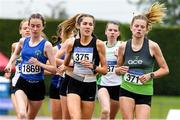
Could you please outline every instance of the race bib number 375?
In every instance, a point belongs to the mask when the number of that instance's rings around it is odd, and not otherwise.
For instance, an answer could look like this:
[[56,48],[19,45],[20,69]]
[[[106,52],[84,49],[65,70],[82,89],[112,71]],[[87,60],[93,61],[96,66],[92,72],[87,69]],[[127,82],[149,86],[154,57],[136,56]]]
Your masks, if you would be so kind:
[[81,62],[83,60],[90,60],[88,61],[92,62],[93,56],[93,48],[86,48],[76,47],[74,50],[74,52],[73,57],[75,62]]
[[24,74],[37,74],[41,72],[41,68],[39,66],[31,64],[22,64],[22,67],[21,72]]
[[93,74],[92,70],[88,68],[85,68],[81,63],[80,65],[81,61],[86,60],[90,61],[88,62],[93,62],[93,48],[86,48],[80,47],[76,47],[75,46],[73,55],[74,63],[74,71],[72,71],[76,74]]

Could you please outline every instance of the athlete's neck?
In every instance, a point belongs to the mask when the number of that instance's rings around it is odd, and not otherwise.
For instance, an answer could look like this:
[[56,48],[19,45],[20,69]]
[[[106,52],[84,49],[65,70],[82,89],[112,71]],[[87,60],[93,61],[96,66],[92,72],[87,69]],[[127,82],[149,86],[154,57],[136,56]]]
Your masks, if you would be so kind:
[[144,41],[144,37],[138,37],[140,38],[136,37],[132,37],[132,44],[137,45],[142,44]]
[[34,43],[36,43],[42,40],[43,38],[40,36],[32,36],[31,38],[31,42]]
[[133,38],[132,41],[132,46],[131,44],[133,51],[138,51],[142,48],[144,40],[144,38],[136,39],[138,38]]
[[88,45],[92,39],[92,36],[86,36],[88,37],[85,36],[83,37],[81,37],[80,42],[82,45]]
[[31,47],[36,46],[38,44],[39,44],[40,41],[44,39],[40,36],[41,37],[31,37],[29,44]]
[[108,40],[106,45],[108,46],[106,47],[114,47],[116,45],[117,41],[117,40],[112,41]]

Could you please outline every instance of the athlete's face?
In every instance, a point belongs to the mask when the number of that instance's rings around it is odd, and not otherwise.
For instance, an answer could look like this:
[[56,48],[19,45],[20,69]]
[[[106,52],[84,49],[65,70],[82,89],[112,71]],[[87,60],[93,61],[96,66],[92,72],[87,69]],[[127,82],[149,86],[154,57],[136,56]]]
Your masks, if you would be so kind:
[[108,41],[116,41],[119,35],[120,35],[119,26],[115,24],[109,23],[106,29],[105,34],[107,37]]
[[135,19],[132,25],[131,24],[131,29],[133,36],[139,38],[144,37],[144,36],[147,32],[148,31],[147,28],[147,22],[144,20],[140,19],[136,19],[136,21]]
[[89,17],[84,17],[80,24],[79,28],[80,30],[81,35],[86,36],[91,36],[92,33],[94,29],[94,25],[93,18]]
[[28,21],[24,21],[26,22],[23,22],[21,28],[19,32],[20,33],[22,37],[26,37],[30,35],[30,31],[28,23]]
[[43,24],[41,19],[34,18],[33,17],[30,21],[29,25],[32,36],[36,36],[34,37],[38,36],[41,36],[41,34],[44,28]]

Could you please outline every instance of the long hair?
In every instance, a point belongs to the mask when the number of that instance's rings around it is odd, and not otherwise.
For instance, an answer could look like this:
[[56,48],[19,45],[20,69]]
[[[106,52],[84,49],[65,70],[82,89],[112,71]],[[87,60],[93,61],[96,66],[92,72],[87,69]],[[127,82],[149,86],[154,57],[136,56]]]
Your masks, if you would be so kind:
[[[66,20],[59,25],[62,27],[62,32],[63,36],[62,38],[62,42],[68,38],[69,38],[69,37],[72,33],[72,31],[75,35],[79,34],[79,38],[81,36],[79,31],[76,26],[76,25],[80,25],[80,24],[82,21],[84,17],[91,17],[93,19],[93,23],[95,26],[95,20],[93,16],[88,14],[77,14],[71,18]],[[92,36],[95,37],[95,36],[92,32]]]
[[57,26],[60,28],[61,28],[62,36],[62,42],[63,42],[71,36],[73,32],[77,31],[76,28],[76,21],[77,17],[81,14],[76,14],[76,15],[64,21]]
[[141,15],[134,16],[132,20],[131,25],[133,24],[136,19],[141,19],[146,21],[147,23],[147,27],[148,31],[151,30],[152,24],[159,23],[157,22],[162,22],[163,17],[166,15],[165,10],[166,12],[166,8],[165,5],[158,2],[155,2],[149,9],[148,11]]

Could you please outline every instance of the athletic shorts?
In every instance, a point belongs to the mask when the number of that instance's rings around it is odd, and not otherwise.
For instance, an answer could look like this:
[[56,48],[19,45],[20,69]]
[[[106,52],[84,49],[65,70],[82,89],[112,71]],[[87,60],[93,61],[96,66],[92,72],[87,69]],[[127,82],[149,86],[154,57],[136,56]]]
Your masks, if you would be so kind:
[[15,86],[12,85],[12,79],[10,82],[10,94],[14,94],[15,92]]
[[14,94],[15,92],[15,87],[13,86],[11,86],[10,91],[11,94]]
[[68,86],[69,80],[71,77],[69,75],[65,74],[65,76],[64,80],[61,81],[60,89],[60,93],[59,91],[60,95],[65,96],[67,96],[67,92],[68,88],[67,90]]
[[59,90],[60,92],[60,87],[57,87],[51,83],[50,86],[49,93],[49,97],[53,99],[60,99]]
[[116,86],[106,86],[98,85],[98,90],[102,88],[106,88],[109,94],[111,99],[118,101],[119,101],[119,97],[120,85]]
[[33,81],[27,80],[21,77],[20,77],[17,82],[15,88],[16,91],[19,90],[25,91],[24,92],[27,96],[28,99],[34,101],[39,101],[44,99],[45,93],[45,87],[44,80]]
[[68,89],[68,93],[73,93],[79,95],[82,101],[95,101],[96,91],[96,82],[82,82],[75,79],[71,77],[70,81],[69,79]]
[[151,102],[152,96],[150,95],[144,95],[138,94],[131,92],[128,91],[122,88],[120,88],[120,97],[126,96],[127,97],[131,98],[135,100],[135,104],[146,104],[150,106],[151,106]]

